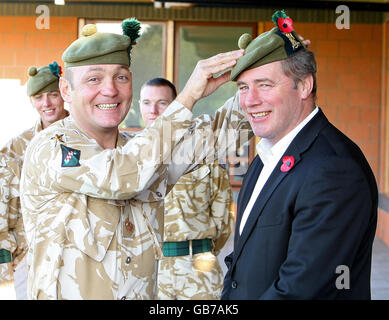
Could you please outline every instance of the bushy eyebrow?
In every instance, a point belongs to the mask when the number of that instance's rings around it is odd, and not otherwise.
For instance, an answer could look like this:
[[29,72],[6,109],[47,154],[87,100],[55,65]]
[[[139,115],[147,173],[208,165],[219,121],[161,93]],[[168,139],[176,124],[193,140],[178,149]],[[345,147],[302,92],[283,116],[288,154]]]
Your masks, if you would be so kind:
[[[104,70],[104,68],[97,66],[92,66],[86,70],[85,75],[88,75],[95,72],[103,72]],[[121,70],[129,70],[125,66],[119,65],[118,66],[117,65],[113,71],[113,73],[116,73],[120,71]]]
[[[258,78],[260,79],[256,79],[252,82],[257,83],[268,82],[275,83],[274,81],[268,78]],[[239,81],[238,79],[237,84],[237,86],[244,85],[248,84],[247,83],[243,81]]]
[[[158,102],[163,102],[161,101],[166,102],[170,101],[167,99],[159,99],[155,101]],[[151,99],[147,98],[143,99],[142,98],[141,102],[147,101],[151,101]]]
[[103,68],[101,67],[91,67],[87,69],[87,72],[96,71],[103,71]]
[[[86,70],[89,71],[100,71],[104,70],[104,68],[100,66],[89,66],[91,67]],[[122,69],[128,70],[128,68],[123,65],[119,65],[115,66],[116,71],[117,70]]]

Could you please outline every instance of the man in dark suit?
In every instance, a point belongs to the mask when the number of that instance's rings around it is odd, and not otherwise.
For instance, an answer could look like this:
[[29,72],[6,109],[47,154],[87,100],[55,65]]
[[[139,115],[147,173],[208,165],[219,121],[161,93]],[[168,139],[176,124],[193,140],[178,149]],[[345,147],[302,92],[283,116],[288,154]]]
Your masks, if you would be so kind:
[[244,56],[239,59],[231,74],[231,79],[237,81],[241,104],[256,136],[262,138],[257,147],[258,153],[247,172],[238,199],[238,211],[233,253],[226,257],[228,271],[225,278],[222,299],[370,299],[370,282],[372,247],[376,229],[378,193],[375,178],[369,165],[358,146],[338,130],[329,122],[320,108],[315,105],[316,93],[316,63],[313,53],[306,49],[292,28],[291,19],[282,11],[272,17],[277,27],[251,41],[241,37],[239,46],[246,49]]

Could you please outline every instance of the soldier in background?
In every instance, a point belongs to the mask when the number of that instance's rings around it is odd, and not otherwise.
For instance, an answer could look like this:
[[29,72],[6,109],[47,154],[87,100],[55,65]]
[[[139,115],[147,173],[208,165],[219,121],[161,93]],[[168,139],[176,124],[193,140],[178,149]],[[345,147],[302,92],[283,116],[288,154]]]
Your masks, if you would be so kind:
[[[130,52],[138,36],[140,25],[134,18],[123,23],[124,35],[97,32],[95,24],[83,27],[82,37],[73,42],[63,54],[66,69],[65,77],[60,80],[61,94],[70,105],[70,117],[60,121],[41,132],[28,146],[21,181],[21,197],[23,216],[29,249],[28,256],[29,273],[28,282],[28,298],[33,299],[153,299],[156,291],[157,261],[162,255],[160,244],[163,225],[163,199],[182,174],[195,167],[205,156],[227,140],[223,139],[231,128],[237,133],[235,140],[229,142],[235,146],[236,140],[246,143],[247,139],[239,139],[243,129],[249,128],[242,111],[235,100],[229,100],[223,108],[217,112],[213,121],[207,116],[192,120],[192,109],[197,100],[211,93],[228,80],[228,74],[215,79],[212,75],[229,69],[243,53],[239,50],[221,54],[199,62],[184,89],[152,126],[133,136],[118,130],[119,125],[128,113],[132,97],[132,75],[130,71]],[[198,130],[206,132],[208,137],[214,132],[219,133],[210,146],[195,157],[194,151],[205,140],[195,138]],[[185,159],[181,158],[182,149],[190,150]]]
[[[28,145],[35,135],[53,123],[68,116],[68,111],[64,109],[64,101],[61,96],[59,90],[59,79],[61,72],[60,67],[55,61],[47,66],[44,66],[38,69],[34,66],[30,67],[28,71],[29,79],[27,83],[27,94],[30,98],[31,103],[40,116],[35,125],[9,141],[1,150],[2,163],[0,179],[5,179],[6,182],[13,181],[13,186],[12,191],[2,190],[2,197],[8,194],[13,195],[13,201],[3,199],[4,203],[0,215],[2,222],[0,242],[0,250],[3,250],[4,256],[0,265],[0,282],[8,282],[14,280],[17,300],[26,300],[27,270],[26,262],[24,258],[27,249],[19,199],[15,198],[16,192],[14,187],[19,187],[19,180],[25,152]],[[15,165],[21,166],[18,170],[14,169]],[[5,163],[11,163],[8,169]],[[7,184],[4,184],[4,188],[7,188]]]
[[[223,273],[216,256],[227,240],[234,225],[233,214],[230,210],[232,195],[228,171],[217,162],[201,165],[193,171],[182,176],[175,186],[166,196],[164,200],[165,207],[163,256],[159,262],[158,271],[158,298],[167,300],[182,299],[203,299],[207,300],[220,299],[223,281]],[[163,78],[155,78],[148,81],[141,87],[140,96],[140,110],[146,126],[151,125],[165,110],[176,97],[176,89],[171,82]]]
[[25,240],[22,217],[20,210],[19,188],[20,170],[20,165],[18,161],[4,153],[0,152],[0,283],[2,286],[13,282],[14,278],[14,269],[18,265],[25,255],[27,246]]
[[35,108],[39,115],[39,118],[34,126],[26,130],[19,135],[13,138],[3,147],[1,151],[23,163],[24,154],[28,144],[35,135],[53,123],[70,115],[64,107],[64,102],[59,90],[59,78],[61,75],[61,67],[55,62],[52,63],[38,69],[33,66],[29,68],[28,72],[29,78],[27,84],[27,94],[30,98],[31,104]]

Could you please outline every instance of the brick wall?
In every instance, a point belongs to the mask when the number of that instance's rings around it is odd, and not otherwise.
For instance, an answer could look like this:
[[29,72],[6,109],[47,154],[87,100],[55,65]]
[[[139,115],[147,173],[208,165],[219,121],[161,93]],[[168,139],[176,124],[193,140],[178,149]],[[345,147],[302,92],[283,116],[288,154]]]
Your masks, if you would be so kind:
[[[381,161],[380,165],[380,169],[383,173],[380,180],[380,191],[384,194],[385,200],[388,198],[389,186],[389,167],[388,169],[389,161],[389,143],[388,111],[389,105],[388,87],[389,81],[389,43],[388,39],[389,23],[388,17],[383,25],[383,44],[382,83],[382,93],[381,98],[382,102],[381,115],[381,134],[380,157]],[[389,245],[389,210],[388,201],[380,201],[384,203],[378,213],[377,236],[385,242],[388,247]]]
[[39,67],[50,63],[56,61],[63,66],[61,57],[63,51],[71,42],[77,38],[77,18],[59,17],[50,17],[50,22],[49,29],[37,29],[35,23],[37,17],[8,17],[0,16],[0,78],[6,78],[21,79],[23,85],[27,80],[27,71],[29,66],[33,65]]

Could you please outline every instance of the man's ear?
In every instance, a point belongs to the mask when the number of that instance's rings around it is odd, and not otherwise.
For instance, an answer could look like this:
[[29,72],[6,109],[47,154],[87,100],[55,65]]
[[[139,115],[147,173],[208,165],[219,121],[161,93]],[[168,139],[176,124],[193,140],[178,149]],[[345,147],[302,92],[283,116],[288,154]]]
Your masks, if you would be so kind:
[[72,93],[71,85],[69,81],[63,77],[62,76],[59,80],[59,86],[60,92],[62,97],[65,102],[70,103],[72,102],[72,97],[71,93]]
[[313,87],[313,76],[310,74],[304,78],[304,79],[299,82],[298,87],[298,88],[300,92],[300,97],[304,100],[308,98],[311,94]]

